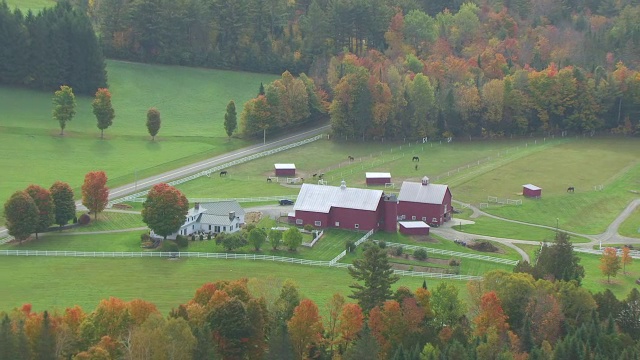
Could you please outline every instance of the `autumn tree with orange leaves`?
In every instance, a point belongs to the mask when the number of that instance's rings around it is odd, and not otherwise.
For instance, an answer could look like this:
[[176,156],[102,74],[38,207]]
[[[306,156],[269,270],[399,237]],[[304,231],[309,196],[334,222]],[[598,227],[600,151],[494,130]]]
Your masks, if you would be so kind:
[[104,171],[94,171],[86,174],[83,186],[82,187],[82,204],[94,214],[94,218],[97,219],[98,213],[103,211],[108,203],[109,190],[106,185],[107,181],[107,177]]
[[630,254],[630,249],[628,246],[624,246],[622,249],[621,261],[623,268],[623,274],[626,274],[626,265],[628,265],[632,263],[633,259]]
[[607,276],[608,278],[607,282],[610,283],[610,277],[613,276],[615,277],[620,269],[621,265],[621,261],[617,254],[617,250],[614,248],[608,247],[604,249],[600,262],[599,266],[603,274]]
[[321,318],[316,304],[312,301],[308,299],[303,299],[295,309],[293,316],[287,323],[291,340],[297,359],[303,359],[312,358],[314,354],[308,354],[313,346],[322,342],[323,327]]
[[155,234],[162,236],[165,240],[168,235],[177,232],[184,223],[189,209],[188,199],[176,188],[165,183],[160,183],[153,186],[149,192],[146,200],[143,204],[142,216],[144,221]]

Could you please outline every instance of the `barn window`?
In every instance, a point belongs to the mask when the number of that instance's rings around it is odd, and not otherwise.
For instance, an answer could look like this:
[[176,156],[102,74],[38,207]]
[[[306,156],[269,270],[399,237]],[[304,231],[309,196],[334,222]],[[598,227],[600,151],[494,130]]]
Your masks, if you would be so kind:
[[412,220],[416,220],[416,216],[412,216]]
[[303,224],[303,220],[301,219],[296,219],[296,224],[301,225]]
[[432,218],[432,222],[434,223],[438,222],[437,218]]
[[427,219],[426,217],[422,217],[422,221],[425,221],[426,223]]
[[340,222],[335,222],[335,227],[339,227],[340,226]]
[[319,225],[320,227],[322,223],[321,222],[321,221],[316,221],[315,220],[314,225],[319,227]]
[[354,225],[355,229],[359,229],[359,224],[356,224]]

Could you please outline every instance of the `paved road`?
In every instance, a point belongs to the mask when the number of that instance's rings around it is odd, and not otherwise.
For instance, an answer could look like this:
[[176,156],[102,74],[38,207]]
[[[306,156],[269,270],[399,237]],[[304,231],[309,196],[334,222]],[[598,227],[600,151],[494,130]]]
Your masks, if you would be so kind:
[[[328,124],[311,129],[309,129],[293,134],[277,138],[264,144],[258,144],[227,153],[205,160],[170,171],[154,176],[138,180],[137,182],[110,189],[109,200],[111,200],[141,191],[161,182],[167,182],[185,177],[216,166],[264,151],[287,145],[293,143],[309,138],[327,131],[331,128]],[[6,227],[0,227],[0,238],[8,235]],[[81,201],[77,201],[76,205],[79,210],[87,210],[82,206]]]

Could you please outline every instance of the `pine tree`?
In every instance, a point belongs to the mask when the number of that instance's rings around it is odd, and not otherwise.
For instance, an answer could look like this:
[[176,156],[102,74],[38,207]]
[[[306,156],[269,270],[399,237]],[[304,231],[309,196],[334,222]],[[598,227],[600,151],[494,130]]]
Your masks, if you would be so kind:
[[228,137],[230,141],[231,136],[237,127],[237,116],[235,103],[232,99],[228,104],[226,108],[226,112],[224,118],[224,125],[225,131]]
[[15,357],[15,341],[11,327],[11,321],[6,313],[0,324],[0,360],[13,360]]
[[39,336],[36,341],[36,348],[35,346],[36,354],[36,358],[40,360],[56,360],[55,351],[56,344],[55,335],[48,312],[44,310],[41,329]]
[[368,314],[371,309],[380,305],[392,297],[391,285],[399,280],[398,276],[394,274],[388,261],[387,253],[377,245],[371,245],[364,251],[362,259],[356,259],[348,269],[351,276],[357,281],[364,282],[364,284],[354,283],[348,287],[353,288],[353,294],[348,297],[357,300],[364,312]]

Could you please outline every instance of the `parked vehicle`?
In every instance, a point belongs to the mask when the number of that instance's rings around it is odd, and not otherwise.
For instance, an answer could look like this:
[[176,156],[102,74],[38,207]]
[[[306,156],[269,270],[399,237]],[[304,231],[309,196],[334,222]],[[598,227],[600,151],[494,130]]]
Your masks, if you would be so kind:
[[287,199],[281,199],[280,201],[279,199],[279,204],[282,205],[293,205],[294,203],[294,201]]

